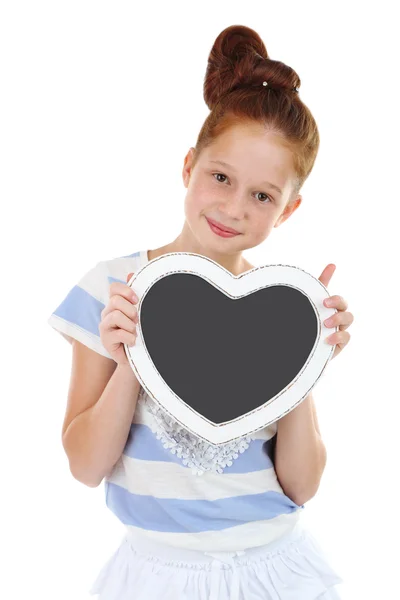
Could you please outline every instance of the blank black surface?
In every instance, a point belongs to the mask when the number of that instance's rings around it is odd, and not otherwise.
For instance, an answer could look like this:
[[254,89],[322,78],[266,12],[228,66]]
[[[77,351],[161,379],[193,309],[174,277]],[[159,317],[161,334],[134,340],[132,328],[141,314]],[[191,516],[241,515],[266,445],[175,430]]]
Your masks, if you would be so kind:
[[200,276],[190,273],[172,273],[155,282],[143,297],[139,317],[146,348],[155,367],[171,390],[197,412],[215,424],[228,422],[263,405],[288,385],[300,372],[310,355],[318,335],[317,315],[308,297],[302,292],[288,285],[275,285],[258,290],[238,299],[231,298]]

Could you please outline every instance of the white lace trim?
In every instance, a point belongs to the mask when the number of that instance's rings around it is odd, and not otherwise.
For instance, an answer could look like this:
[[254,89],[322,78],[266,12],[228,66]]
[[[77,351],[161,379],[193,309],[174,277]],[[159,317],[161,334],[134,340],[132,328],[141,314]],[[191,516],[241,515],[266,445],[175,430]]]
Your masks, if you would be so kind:
[[172,454],[176,454],[182,461],[184,465],[192,469],[192,473],[196,475],[202,475],[207,471],[217,473],[223,473],[224,468],[233,464],[233,460],[248,449],[251,441],[256,438],[250,435],[244,436],[226,444],[214,445],[196,436],[182,426],[159,407],[157,403],[141,388],[138,398],[138,403],[148,411],[153,417],[150,427],[165,448],[170,450]]

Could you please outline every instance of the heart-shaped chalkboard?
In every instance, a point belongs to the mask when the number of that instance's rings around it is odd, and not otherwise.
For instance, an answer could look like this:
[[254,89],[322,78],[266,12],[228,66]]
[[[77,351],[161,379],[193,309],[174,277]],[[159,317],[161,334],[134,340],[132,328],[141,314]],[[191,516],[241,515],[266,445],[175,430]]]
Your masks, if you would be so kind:
[[323,321],[337,310],[323,306],[323,300],[329,296],[327,289],[320,281],[301,269],[287,265],[264,265],[236,277],[212,260],[199,254],[178,252],[165,254],[149,262],[133,275],[129,283],[139,299],[136,344],[131,347],[124,345],[131,366],[145,391],[169,414],[191,432],[213,444],[221,444],[254,432],[272,423],[291,410],[305,398],[320,377],[335,348],[323,341],[333,330],[325,328]]

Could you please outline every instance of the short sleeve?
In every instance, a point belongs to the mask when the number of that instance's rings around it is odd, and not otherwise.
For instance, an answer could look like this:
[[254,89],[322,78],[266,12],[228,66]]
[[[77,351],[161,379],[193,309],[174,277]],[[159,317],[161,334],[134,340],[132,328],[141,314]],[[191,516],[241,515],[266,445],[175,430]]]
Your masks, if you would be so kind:
[[100,261],[82,277],[66,296],[50,316],[47,321],[50,326],[57,331],[71,344],[73,338],[102,355],[113,360],[111,356],[104,347],[100,338],[99,325],[101,321],[101,313],[109,299],[109,281],[106,261]]

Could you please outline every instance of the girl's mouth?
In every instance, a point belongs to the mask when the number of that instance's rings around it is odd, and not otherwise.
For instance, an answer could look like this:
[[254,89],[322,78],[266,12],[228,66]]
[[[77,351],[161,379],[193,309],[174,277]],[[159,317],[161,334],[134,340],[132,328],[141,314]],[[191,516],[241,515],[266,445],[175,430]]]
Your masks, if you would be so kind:
[[206,216],[206,219],[211,230],[217,235],[224,238],[233,237],[241,234],[237,233],[233,233],[225,231],[221,229],[209,221]]

